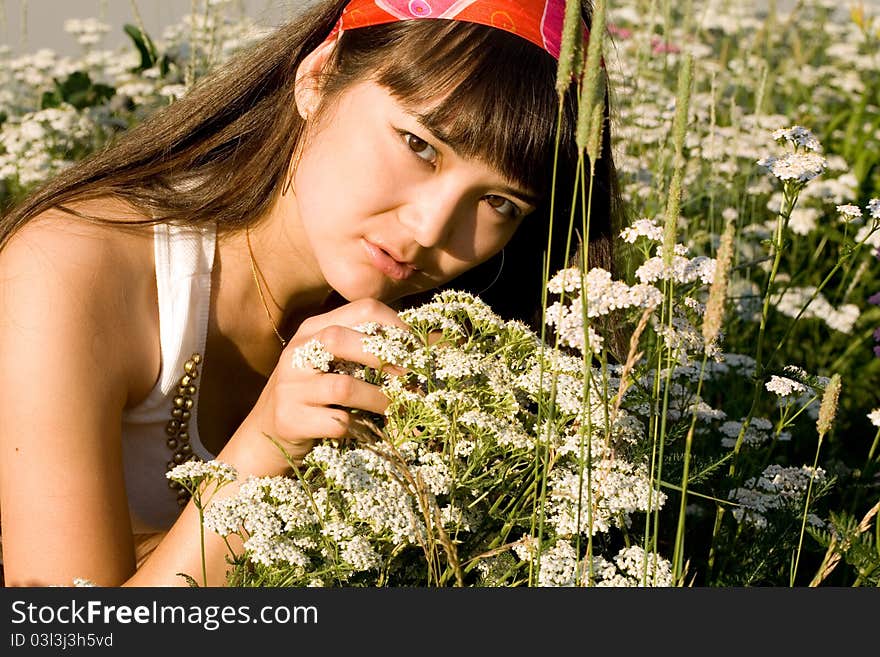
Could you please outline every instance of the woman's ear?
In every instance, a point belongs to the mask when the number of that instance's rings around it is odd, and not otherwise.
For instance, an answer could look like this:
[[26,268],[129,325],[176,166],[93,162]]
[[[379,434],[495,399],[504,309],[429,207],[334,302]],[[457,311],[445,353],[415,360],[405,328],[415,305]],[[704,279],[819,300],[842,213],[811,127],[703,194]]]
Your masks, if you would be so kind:
[[335,50],[337,39],[332,39],[324,42],[306,56],[297,67],[294,92],[297,109],[303,119],[308,120],[318,107],[322,98],[321,81],[320,76],[327,62]]

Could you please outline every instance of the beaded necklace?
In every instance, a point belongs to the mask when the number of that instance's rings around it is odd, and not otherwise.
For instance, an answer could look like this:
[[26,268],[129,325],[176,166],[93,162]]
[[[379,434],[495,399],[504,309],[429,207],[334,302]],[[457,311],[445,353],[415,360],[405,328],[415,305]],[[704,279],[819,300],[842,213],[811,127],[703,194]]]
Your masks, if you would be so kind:
[[[189,424],[194,404],[194,398],[197,392],[196,381],[199,375],[199,366],[202,361],[202,355],[194,352],[184,364],[184,372],[179,381],[176,395],[173,399],[171,418],[166,424],[165,431],[167,435],[166,444],[172,452],[172,456],[166,465],[166,471],[170,471],[176,466],[189,460],[200,458],[193,451],[190,443]],[[180,507],[185,506],[189,499],[190,495],[181,485],[176,482],[169,480],[168,487],[177,495],[177,502]]]

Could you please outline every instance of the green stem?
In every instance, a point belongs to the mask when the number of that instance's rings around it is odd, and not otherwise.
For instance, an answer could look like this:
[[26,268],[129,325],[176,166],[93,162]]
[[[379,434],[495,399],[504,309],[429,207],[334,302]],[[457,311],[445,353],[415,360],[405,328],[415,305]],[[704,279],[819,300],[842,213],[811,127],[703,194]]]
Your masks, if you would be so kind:
[[[589,235],[595,165],[591,158],[589,168],[590,180],[588,192],[585,188],[584,176],[581,176],[581,193],[587,195],[582,217],[583,243],[582,250],[581,285],[583,301],[581,305],[584,345],[582,354],[584,372],[583,393],[583,402],[586,408],[586,426],[582,423],[579,429],[579,469],[577,519],[578,532],[576,542],[577,553],[580,554],[580,523],[581,505],[583,497],[584,443],[586,442],[586,463],[587,511],[587,546],[584,562],[587,567],[586,584],[593,583],[593,560],[592,556],[593,546],[592,456],[592,405],[590,401],[590,395],[592,351],[589,340],[589,331],[588,298],[584,277],[589,269]],[[578,570],[575,585],[582,585],[580,568]]]
[[873,459],[879,443],[880,443],[880,429],[878,429],[868,453],[867,460],[865,466],[862,470],[866,470]]
[[[662,480],[662,470],[667,429],[666,424],[668,416],[670,393],[674,366],[677,361],[676,355],[676,349],[664,346],[660,351],[666,354],[666,375],[663,384],[663,397],[662,410],[660,418],[660,431],[658,443],[658,449],[656,479],[658,483]],[[664,282],[667,292],[669,329],[673,328],[674,302],[674,282],[670,279]],[[653,528],[653,539],[651,553],[656,553],[659,543],[659,518],[660,508],[658,504],[653,510],[654,519]],[[649,514],[653,503],[653,486],[649,492]],[[643,579],[643,585],[648,586],[647,581]]]
[[704,350],[702,363],[695,396],[694,407],[689,428],[686,437],[683,470],[681,482],[681,497],[673,556],[673,582],[678,583],[682,574],[683,566],[684,536],[685,516],[687,501],[689,477],[689,468],[693,439],[697,417],[697,406],[699,402],[708,355]]
[[802,548],[803,539],[810,501],[811,493],[819,456],[824,434],[820,434],[808,485],[804,506],[800,531],[798,546],[793,566],[790,575],[790,587],[794,586]]
[[203,579],[203,587],[207,587],[206,553],[205,546],[204,519],[204,511],[201,502],[201,497],[198,493],[193,496],[193,501],[198,511],[199,517],[200,540],[201,558],[201,564]]

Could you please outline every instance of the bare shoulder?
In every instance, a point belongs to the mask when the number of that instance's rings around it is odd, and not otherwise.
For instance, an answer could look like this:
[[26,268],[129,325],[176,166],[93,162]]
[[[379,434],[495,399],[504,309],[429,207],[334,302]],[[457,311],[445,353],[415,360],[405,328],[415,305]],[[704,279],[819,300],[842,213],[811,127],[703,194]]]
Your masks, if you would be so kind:
[[117,199],[99,199],[70,206],[77,212],[106,219],[107,223],[92,222],[58,209],[48,211],[34,218],[13,235],[0,252],[0,300],[4,338],[12,338],[17,331],[24,341],[34,336],[50,334],[69,344],[91,344],[97,361],[107,368],[106,375],[124,379],[130,398],[150,391],[152,372],[158,372],[158,326],[152,248],[152,227],[131,224],[141,218],[131,206]]
[[[42,253],[48,256],[56,255],[59,250],[66,254],[65,262],[74,263],[82,259],[87,260],[97,257],[104,259],[128,260],[138,255],[137,250],[145,250],[152,235],[151,226],[138,226],[137,222],[145,218],[134,208],[121,199],[102,198],[65,205],[72,213],[59,208],[47,210],[31,220],[18,230],[4,247],[3,251],[28,251],[35,255]],[[103,221],[91,221],[84,217],[93,217]],[[77,217],[73,212],[83,215]]]

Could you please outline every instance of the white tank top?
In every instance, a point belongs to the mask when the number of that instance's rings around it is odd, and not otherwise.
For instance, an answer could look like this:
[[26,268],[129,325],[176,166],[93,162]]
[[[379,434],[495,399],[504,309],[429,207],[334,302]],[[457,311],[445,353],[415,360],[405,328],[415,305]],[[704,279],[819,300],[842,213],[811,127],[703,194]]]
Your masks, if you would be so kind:
[[[196,226],[173,224],[156,224],[154,228],[154,250],[159,316],[161,364],[157,383],[143,402],[123,413],[122,438],[125,479],[133,533],[147,533],[168,530],[181,511],[175,490],[171,489],[165,474],[176,450],[168,445],[169,438],[175,438],[170,423],[186,362],[196,353],[204,356],[211,294],[211,274],[215,251],[216,225]],[[192,452],[204,461],[215,458],[201,443],[197,430],[198,382],[197,377],[193,382],[196,388],[186,427]]]

